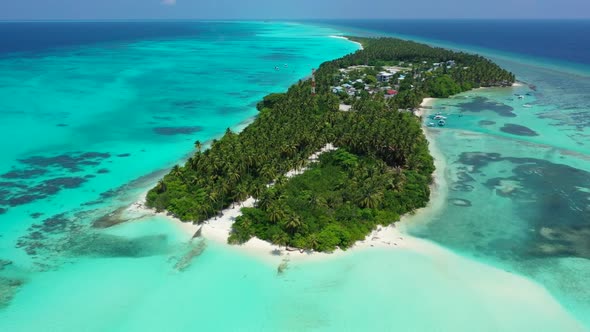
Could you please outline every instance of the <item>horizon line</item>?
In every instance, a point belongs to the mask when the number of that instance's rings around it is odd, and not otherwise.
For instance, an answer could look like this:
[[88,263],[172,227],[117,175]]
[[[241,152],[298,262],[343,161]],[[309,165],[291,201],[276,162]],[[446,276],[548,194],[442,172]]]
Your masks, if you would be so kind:
[[278,22],[301,21],[381,21],[385,20],[408,21],[410,20],[415,21],[506,21],[590,21],[590,18],[409,18],[405,17],[403,18],[275,18],[271,19],[267,18],[96,18],[92,19],[88,18],[81,19],[69,18],[50,18],[28,19],[6,19],[0,18],[0,22],[107,22],[124,21],[131,22],[154,21],[188,21],[211,22],[243,21],[254,22]]

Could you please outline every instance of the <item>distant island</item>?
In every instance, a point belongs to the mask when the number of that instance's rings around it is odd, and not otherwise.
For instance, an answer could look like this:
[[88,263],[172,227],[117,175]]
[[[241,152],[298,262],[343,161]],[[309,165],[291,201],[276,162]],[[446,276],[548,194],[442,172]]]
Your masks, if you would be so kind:
[[474,88],[513,85],[515,76],[484,57],[392,38],[348,38],[363,45],[363,49],[339,59],[323,63],[315,73],[314,78],[294,84],[287,92],[267,95],[258,105],[259,116],[239,134],[228,129],[223,137],[212,142],[210,148],[204,150],[201,142],[195,142],[196,153],[182,166],[176,166],[147,194],[146,205],[159,211],[166,211],[183,221],[200,223],[218,215],[222,210],[252,197],[255,201],[254,207],[242,208],[242,215],[236,218],[228,241],[233,244],[245,243],[254,236],[275,244],[316,251],[331,252],[337,248],[344,249],[363,239],[380,224],[386,226],[399,220],[400,216],[425,206],[429,199],[434,163],[419,119],[412,111],[427,97],[445,98]]

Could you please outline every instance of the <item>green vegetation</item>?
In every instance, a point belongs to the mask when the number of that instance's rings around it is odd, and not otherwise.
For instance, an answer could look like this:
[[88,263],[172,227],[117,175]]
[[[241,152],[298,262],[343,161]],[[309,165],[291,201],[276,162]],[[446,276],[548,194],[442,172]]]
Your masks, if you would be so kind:
[[[411,113],[397,110],[416,107],[426,96],[447,96],[473,87],[511,84],[515,80],[512,75],[482,57],[433,48],[424,45],[392,39],[358,39],[366,48],[337,60],[322,64],[316,73],[318,96],[311,96],[309,80],[293,85],[285,94],[271,94],[258,104],[260,114],[253,123],[238,134],[228,130],[221,139],[213,141],[210,148],[202,152],[201,142],[195,142],[196,152],[183,167],[177,165],[147,195],[147,205],[160,211],[166,210],[184,221],[201,222],[215,216],[223,209],[252,196],[257,200],[256,207],[243,209],[243,215],[236,220],[230,243],[242,243],[255,236],[278,244],[323,251],[349,247],[356,241],[362,239],[377,225],[386,225],[398,220],[399,216],[426,205],[429,197],[429,185],[434,167],[419,120]],[[367,84],[375,84],[378,66],[401,62],[424,63],[424,68],[414,64],[404,81],[400,82],[397,96],[387,99],[381,94],[369,94],[363,91],[352,99],[354,112],[338,111],[341,98],[329,89],[339,75],[339,69],[360,64],[371,64],[369,75],[359,76]],[[290,170],[304,167],[309,156],[327,144],[332,142],[339,150],[325,154],[302,175],[287,180],[284,175]],[[449,68],[426,71],[424,61],[452,61],[456,64]]]
[[[481,87],[508,86],[515,82],[514,75],[498,66],[491,61],[481,56],[432,47],[419,43],[390,38],[384,38],[374,39],[370,38],[348,37],[352,40],[363,44],[364,50],[355,52],[340,59],[325,63],[322,67],[325,71],[333,74],[322,76],[318,83],[319,91],[326,92],[332,87],[342,83],[342,74],[337,70],[357,66],[369,66],[358,70],[351,70],[345,77],[352,83],[359,78],[373,76],[388,66],[396,67],[399,71],[386,85],[390,84],[399,91],[399,95],[389,100],[390,106],[402,109],[417,107],[425,97],[447,98],[451,95]],[[356,98],[351,98],[345,93],[340,93],[342,102],[353,103]],[[356,89],[364,89],[353,94],[357,97],[362,97],[366,93],[363,86],[354,85]],[[370,91],[380,86],[365,80],[366,86]],[[403,73],[404,79],[399,79]]]

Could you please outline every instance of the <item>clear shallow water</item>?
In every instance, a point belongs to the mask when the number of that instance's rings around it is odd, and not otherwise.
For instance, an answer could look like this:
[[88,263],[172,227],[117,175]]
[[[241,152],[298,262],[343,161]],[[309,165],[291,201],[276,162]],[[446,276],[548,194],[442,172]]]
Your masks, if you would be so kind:
[[[513,265],[498,265],[494,255],[475,256],[462,237],[472,230],[469,226],[445,228],[442,220],[415,231],[440,242],[473,259],[465,259],[426,241],[422,251],[396,250],[370,250],[327,261],[291,264],[285,275],[277,276],[277,266],[242,254],[238,248],[226,248],[209,242],[203,253],[183,272],[176,271],[177,262],[195,246],[188,243],[188,236],[167,221],[156,217],[124,224],[107,230],[89,230],[88,224],[120,206],[126,206],[156,181],[161,171],[191,152],[192,141],[211,139],[255,114],[253,104],[268,92],[283,90],[319,63],[355,50],[356,45],[326,36],[337,31],[301,25],[247,23],[199,27],[206,32],[194,38],[137,37],[113,43],[69,45],[67,49],[35,51],[35,55],[11,55],[0,61],[0,86],[3,134],[2,174],[15,172],[3,181],[4,197],[22,197],[28,190],[48,195],[26,203],[10,206],[1,216],[0,258],[15,261],[1,271],[3,295],[17,291],[12,301],[0,313],[0,329],[10,331],[105,331],[185,330],[200,329],[211,331],[302,330],[339,331],[383,330],[446,331],[570,331],[581,330],[572,319],[546,292],[529,281],[476,262],[483,260],[514,271]],[[274,66],[289,63],[289,70],[274,71]],[[542,271],[546,279],[555,280],[551,269]],[[64,176],[87,181],[74,180],[47,182]],[[60,192],[38,190],[59,185]],[[453,129],[449,128],[440,135],[452,135]],[[467,112],[461,118],[470,124]]]
[[[528,86],[510,89],[492,89],[463,95],[449,100],[436,102],[433,111],[448,114],[449,126],[443,129],[431,129],[449,164],[446,175],[450,188],[448,206],[424,227],[415,228],[413,233],[431,239],[466,255],[528,276],[543,284],[569,309],[588,324],[590,290],[586,282],[590,276],[590,162],[587,120],[589,115],[590,104],[584,102],[587,95],[576,96],[568,89],[567,102],[556,100],[562,89],[567,89],[558,79],[563,79],[571,83],[570,78],[553,75],[549,85],[539,84],[534,92]],[[514,93],[526,95],[524,101],[514,97]],[[567,109],[566,103],[577,104],[576,108]],[[590,83],[589,78],[577,87]],[[510,113],[502,112],[511,109]]]
[[366,22],[348,22],[347,26],[363,29],[365,34],[390,34],[452,48],[481,53],[493,59],[502,66],[514,72],[519,80],[526,83],[521,87],[472,91],[448,100],[437,101],[432,112],[440,112],[449,117],[445,129],[429,129],[448,165],[445,176],[449,189],[447,205],[434,216],[412,218],[408,226],[411,234],[429,239],[471,259],[524,275],[547,288],[554,297],[590,329],[590,288],[587,283],[590,277],[590,90],[588,36],[588,21],[552,22],[473,21],[447,22],[436,21]]

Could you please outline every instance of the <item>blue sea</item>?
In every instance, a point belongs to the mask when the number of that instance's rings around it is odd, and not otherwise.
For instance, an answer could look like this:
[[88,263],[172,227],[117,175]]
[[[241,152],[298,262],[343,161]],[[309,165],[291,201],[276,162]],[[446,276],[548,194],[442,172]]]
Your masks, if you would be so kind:
[[[590,21],[377,21],[281,22],[181,22],[0,22],[0,273],[0,330],[5,331],[393,331],[590,331],[590,202]],[[168,170],[194,152],[194,140],[209,142],[229,128],[240,130],[256,115],[255,104],[266,94],[285,90],[323,62],[356,51],[357,45],[331,35],[398,35],[444,47],[480,52],[514,72],[522,84],[512,88],[478,90],[435,102],[426,112],[442,112],[449,118],[447,128],[427,130],[438,165],[435,195],[429,207],[404,220],[400,227],[421,246],[414,248],[375,248],[354,251],[326,259],[292,262],[284,274],[277,275],[277,263],[247,254],[236,248],[208,241],[202,254],[181,272],[175,266],[191,248],[189,234],[163,216],[138,216],[108,229],[94,226],[120,220],[120,212],[138,200]]]

